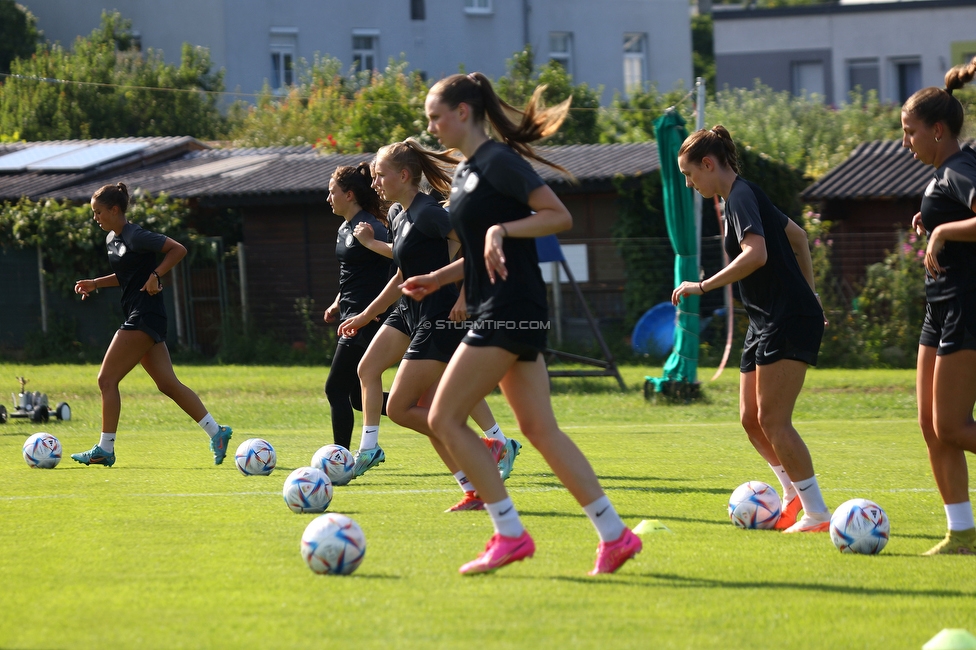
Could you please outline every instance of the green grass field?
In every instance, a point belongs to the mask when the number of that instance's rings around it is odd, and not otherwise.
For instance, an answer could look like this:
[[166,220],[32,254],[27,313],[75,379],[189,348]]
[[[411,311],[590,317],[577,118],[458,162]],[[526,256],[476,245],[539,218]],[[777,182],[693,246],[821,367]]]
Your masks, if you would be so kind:
[[[829,506],[860,496],[878,501],[892,521],[892,539],[879,557],[841,555],[825,534],[786,536],[774,532],[737,530],[727,521],[726,500],[736,486],[749,479],[776,482],[737,424],[737,371],[710,383],[711,370],[702,370],[707,400],[690,406],[645,403],[638,389],[649,368],[624,369],[631,390],[622,394],[611,380],[556,380],[553,401],[560,422],[587,454],[625,522],[657,519],[672,531],[645,535],[643,552],[616,575],[588,578],[598,540],[590,524],[535,451],[526,446],[507,485],[537,543],[536,557],[489,576],[460,577],[456,568],[479,553],[492,531],[485,512],[441,513],[461,495],[423,437],[384,421],[380,439],[388,461],[349,486],[337,488],[330,510],[354,516],[366,533],[369,548],[363,565],[350,577],[316,576],[298,554],[301,533],[315,515],[293,515],[281,501],[282,480],[331,439],[328,405],[321,390],[327,368],[179,367],[180,378],[197,390],[217,419],[235,427],[231,450],[247,437],[264,437],[276,447],[279,466],[270,477],[243,477],[230,461],[214,468],[204,433],[155,389],[141,368],[123,382],[123,410],[115,468],[83,467],[67,458],[98,441],[99,409],[94,366],[0,366],[0,402],[10,408],[15,375],[28,375],[34,388],[73,406],[73,421],[45,425],[63,443],[65,458],[55,470],[30,470],[21,458],[21,444],[40,426],[14,419],[0,429],[0,648],[334,647],[339,648],[919,648],[942,628],[963,627],[976,633],[976,560],[970,557],[919,557],[944,535],[945,520],[915,421],[912,371],[811,371],[795,420],[810,449]],[[507,434],[518,436],[512,415],[499,394],[488,398]]]

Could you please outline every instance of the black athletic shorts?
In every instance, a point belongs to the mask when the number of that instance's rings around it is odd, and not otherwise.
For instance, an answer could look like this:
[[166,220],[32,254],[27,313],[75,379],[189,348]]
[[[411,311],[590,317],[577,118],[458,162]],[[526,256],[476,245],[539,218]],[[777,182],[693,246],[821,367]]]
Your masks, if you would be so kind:
[[432,360],[448,363],[468,330],[463,323],[455,323],[449,320],[449,312],[442,313],[439,318],[414,323],[410,314],[398,306],[387,318],[384,324],[403,333],[412,340],[402,359],[407,360]]
[[823,317],[793,316],[781,322],[770,322],[759,328],[751,320],[745,339],[740,364],[740,373],[754,372],[757,365],[768,365],[784,359],[802,361],[812,366],[816,365],[824,328]]
[[945,355],[961,350],[976,350],[976,294],[970,293],[947,300],[927,303],[919,343],[923,346],[937,348],[937,355]]
[[167,320],[166,316],[152,313],[145,313],[143,314],[133,314],[120,326],[120,330],[136,330],[143,331],[153,339],[155,343],[165,342],[167,335]]
[[518,361],[535,362],[540,354],[544,352],[547,347],[547,339],[546,330],[519,327],[520,324],[536,323],[540,321],[499,321],[489,320],[488,323],[494,323],[495,327],[489,327],[483,319],[475,320],[461,342],[476,347],[499,347],[518,356]]

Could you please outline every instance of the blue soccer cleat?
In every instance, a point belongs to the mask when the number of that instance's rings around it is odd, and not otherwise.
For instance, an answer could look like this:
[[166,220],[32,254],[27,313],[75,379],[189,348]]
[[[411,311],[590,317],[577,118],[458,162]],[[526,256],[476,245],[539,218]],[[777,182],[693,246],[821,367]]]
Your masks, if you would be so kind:
[[210,449],[214,455],[214,465],[221,465],[226,456],[229,442],[232,436],[232,431],[231,427],[225,426],[220,426],[217,434],[211,438],[210,445]]
[[106,452],[96,444],[92,449],[86,452],[71,454],[72,459],[87,466],[94,465],[104,465],[109,467],[113,466],[116,461],[116,457],[114,452]]
[[355,478],[363,475],[366,471],[385,461],[385,454],[381,448],[377,445],[376,447],[364,450],[358,450],[355,454],[355,463],[354,470]]
[[507,479],[511,474],[514,464],[516,458],[519,454],[522,446],[519,442],[513,439],[508,439],[506,446],[506,452],[498,462],[498,467],[500,475],[503,481]]

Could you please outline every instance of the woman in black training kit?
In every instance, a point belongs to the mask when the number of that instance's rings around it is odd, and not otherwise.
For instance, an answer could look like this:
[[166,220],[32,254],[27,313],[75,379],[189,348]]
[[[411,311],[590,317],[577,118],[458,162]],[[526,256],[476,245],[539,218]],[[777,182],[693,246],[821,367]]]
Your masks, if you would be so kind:
[[[89,451],[70,455],[74,460],[85,465],[99,464],[111,467],[116,461],[114,450],[121,405],[119,382],[140,362],[160,391],[169,397],[199,424],[210,437],[210,446],[216,466],[223,462],[232,433],[231,427],[219,426],[195,393],[179,381],[175,374],[166,344],[167,320],[163,299],[161,278],[187,254],[185,247],[169,237],[148,231],[126,219],[129,197],[126,185],[104,185],[90,198],[94,219],[107,234],[106,241],[109,262],[113,271],[112,275],[77,281],[73,290],[84,299],[91,293],[107,287],[122,287],[121,301],[126,320],[116,333],[104,357],[98,376],[102,407],[102,432],[99,442]],[[157,264],[160,252],[164,258]]]
[[[370,225],[377,240],[388,241],[388,225],[383,202],[372,186],[372,177],[368,163],[363,162],[356,167],[346,166],[338,167],[330,180],[328,200],[334,213],[344,219],[338,230],[336,245],[336,256],[339,261],[339,291],[333,303],[325,312],[324,318],[327,323],[344,321],[363,312],[384,289],[391,275],[391,259],[360,244],[353,232],[360,223]],[[362,390],[357,368],[379,326],[385,315],[380,320],[371,322],[357,331],[352,337],[340,336],[325,386],[325,391],[330,404],[334,443],[350,449],[354,421],[353,408],[362,411]],[[386,414],[386,395],[384,395],[382,413]]]

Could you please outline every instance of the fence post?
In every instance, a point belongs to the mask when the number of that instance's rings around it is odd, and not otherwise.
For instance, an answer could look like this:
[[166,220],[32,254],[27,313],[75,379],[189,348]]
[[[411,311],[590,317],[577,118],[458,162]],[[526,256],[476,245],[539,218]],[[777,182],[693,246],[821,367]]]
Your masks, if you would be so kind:
[[562,321],[562,302],[560,272],[560,261],[553,261],[551,264],[551,273],[552,291],[556,341],[559,346],[563,343]]
[[238,245],[238,254],[237,252],[238,262],[242,323],[245,331],[247,331],[248,323],[248,301],[247,278],[246,268],[245,245],[242,241]]
[[186,345],[184,331],[183,313],[181,302],[183,293],[180,278],[182,271],[182,263],[177,263],[172,269],[172,283],[174,295],[175,320],[178,343],[181,347]]
[[37,245],[37,262],[39,285],[41,316],[41,328],[43,333],[48,333],[48,325],[47,302],[45,282],[44,278],[45,274],[43,264],[43,255],[41,245],[39,242]]

